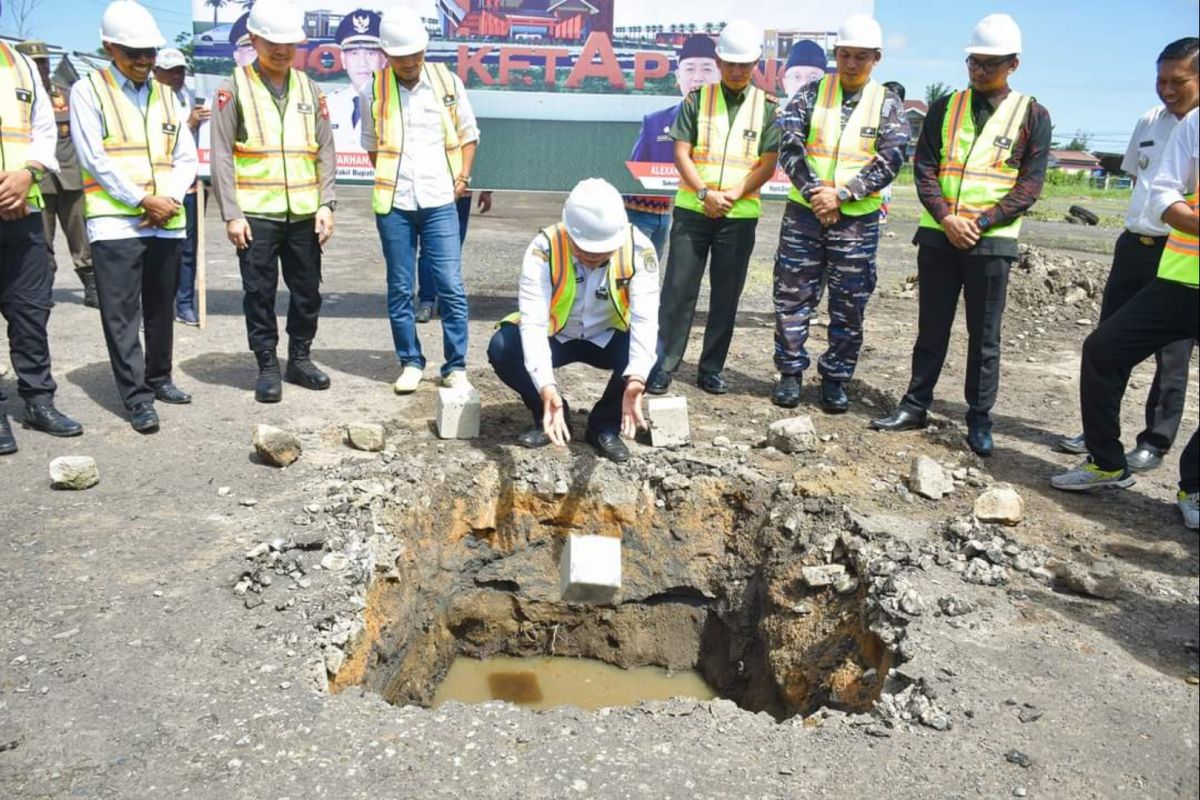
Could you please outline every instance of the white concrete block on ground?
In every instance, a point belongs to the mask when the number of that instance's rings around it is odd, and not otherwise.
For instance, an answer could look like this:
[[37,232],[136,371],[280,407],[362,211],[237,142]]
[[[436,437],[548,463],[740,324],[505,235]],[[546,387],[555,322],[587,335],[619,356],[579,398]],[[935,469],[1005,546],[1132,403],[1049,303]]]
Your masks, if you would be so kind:
[[562,552],[560,563],[560,583],[562,600],[569,603],[610,604],[621,586],[621,539],[615,537],[571,534],[568,538]]
[[438,389],[438,400],[436,424],[439,437],[445,439],[466,439],[478,437],[480,432],[480,418],[481,404],[480,395],[473,387],[465,386],[456,388],[442,387]]
[[651,444],[655,447],[665,447],[691,444],[687,404],[686,397],[655,397],[648,399],[647,406],[650,428]]

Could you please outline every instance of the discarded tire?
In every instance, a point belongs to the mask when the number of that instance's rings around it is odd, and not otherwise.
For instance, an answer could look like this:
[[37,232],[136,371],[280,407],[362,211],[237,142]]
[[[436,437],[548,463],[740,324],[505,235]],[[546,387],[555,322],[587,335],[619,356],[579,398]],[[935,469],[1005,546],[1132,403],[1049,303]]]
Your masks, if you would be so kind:
[[1068,209],[1068,213],[1072,216],[1091,226],[1096,226],[1099,222],[1099,217],[1094,213],[1078,205],[1073,205]]

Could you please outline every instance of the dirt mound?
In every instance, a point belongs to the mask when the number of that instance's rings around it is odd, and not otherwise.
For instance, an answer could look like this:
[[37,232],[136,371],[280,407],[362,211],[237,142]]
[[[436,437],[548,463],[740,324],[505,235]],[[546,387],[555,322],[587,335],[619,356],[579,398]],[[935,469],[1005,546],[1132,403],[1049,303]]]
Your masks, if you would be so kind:
[[1052,321],[1061,320],[1076,321],[1086,319],[1093,322],[1097,317],[1107,271],[1105,266],[1096,261],[1057,254],[1037,246],[1021,244],[1019,248],[1019,255],[1010,274],[1008,293],[1008,309],[1031,319]]

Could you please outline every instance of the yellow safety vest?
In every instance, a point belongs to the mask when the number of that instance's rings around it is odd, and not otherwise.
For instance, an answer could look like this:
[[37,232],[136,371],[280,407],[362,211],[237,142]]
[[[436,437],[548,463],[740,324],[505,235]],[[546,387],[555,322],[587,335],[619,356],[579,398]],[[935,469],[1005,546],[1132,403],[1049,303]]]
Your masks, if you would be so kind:
[[[33,136],[32,122],[36,88],[35,77],[28,64],[6,44],[0,42],[0,171],[22,170],[27,164],[27,155]],[[43,207],[42,195],[37,182],[32,182],[26,198],[30,204],[39,209]]]
[[[842,188],[875,158],[886,90],[882,85],[871,79],[861,91],[859,102],[848,118],[844,130],[841,123],[843,92],[838,74],[827,76],[820,81],[806,142],[806,160],[810,170],[825,186]],[[866,197],[843,204],[840,210],[843,215],[860,216],[880,210],[883,196],[877,192]],[[807,207],[812,206],[794,185],[789,192],[789,199]]]
[[[948,102],[942,130],[942,143],[939,178],[943,196],[954,214],[974,220],[1005,197],[1015,185],[1019,169],[1008,164],[1021,125],[1034,98],[1014,91],[1009,93],[980,131],[976,132],[972,112],[973,89],[954,93]],[[1017,238],[1021,227],[1021,217],[1003,224],[990,227],[981,233],[986,237]],[[919,226],[941,230],[940,226],[926,209],[922,209]]]
[[[161,187],[168,182],[174,164],[173,155],[181,127],[173,94],[152,78],[148,80],[149,96],[145,113],[122,91],[120,83],[126,79],[110,67],[92,73],[88,77],[97,101],[103,132],[102,143],[115,171],[150,195],[163,195]],[[87,169],[83,169],[84,213],[87,218],[104,217],[141,217],[145,211],[113,198]],[[186,227],[186,216],[182,206],[163,228],[177,231]]]
[[[404,120],[397,77],[389,67],[374,73],[372,111],[374,119],[377,147],[373,200],[373,209],[376,214],[389,214],[393,207],[405,137]],[[453,182],[463,173],[462,141],[463,135],[458,115],[459,101],[456,83],[447,67],[443,63],[425,62],[424,75],[432,83],[441,100],[441,117],[448,170]]]
[[[1161,279],[1186,285],[1195,288],[1200,288],[1200,237],[1172,228],[1160,260],[1157,275]],[[1198,197],[1200,197],[1200,179],[1198,185],[1184,198],[1193,214],[1198,211]]]
[[247,215],[313,215],[319,208],[318,147],[316,133],[317,98],[307,77],[293,69],[289,70],[286,102],[282,114],[274,97],[253,64],[234,70],[234,77],[237,99],[246,131],[246,140],[235,143],[233,152],[237,203]]
[[[541,235],[545,236],[550,246],[550,251],[548,263],[553,291],[549,312],[550,317],[548,334],[553,337],[564,328],[576,300],[577,283],[570,238],[564,225],[560,223],[542,230]],[[627,237],[607,265],[607,293],[612,305],[612,324],[615,329],[625,331],[629,330],[630,312],[630,295],[629,284],[635,273],[633,229],[630,225]],[[514,312],[503,319],[501,323],[519,324],[520,312]]]
[[[766,93],[751,84],[747,89],[747,94],[731,124],[721,83],[704,85],[699,91],[697,115],[697,140],[692,149],[691,157],[704,184],[710,189],[724,190],[740,183],[761,161],[759,152],[763,133],[763,120],[767,99]],[[762,212],[759,192],[737,200],[727,217],[732,218],[758,218]],[[681,185],[675,197],[676,206],[703,214],[704,204],[693,190]]]

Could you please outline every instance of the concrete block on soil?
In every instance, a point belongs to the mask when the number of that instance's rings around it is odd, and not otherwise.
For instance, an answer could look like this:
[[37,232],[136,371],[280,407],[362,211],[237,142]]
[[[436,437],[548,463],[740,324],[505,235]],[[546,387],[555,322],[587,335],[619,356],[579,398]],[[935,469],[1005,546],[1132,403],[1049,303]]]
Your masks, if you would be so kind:
[[300,441],[295,434],[269,425],[260,424],[255,426],[252,438],[252,442],[258,455],[269,464],[280,467],[285,467],[295,462],[299,457],[302,450]]
[[438,388],[438,400],[436,424],[439,437],[443,439],[467,439],[479,437],[481,403],[479,393],[471,386],[452,388],[444,387]]
[[779,420],[770,424],[768,429],[767,446],[774,447],[783,453],[795,453],[816,451],[818,444],[817,433],[810,417],[805,415]]
[[810,566],[801,568],[801,575],[805,583],[809,586],[815,588],[833,585],[846,575],[845,566],[838,564],[819,566]]
[[615,537],[571,534],[568,538],[562,552],[560,563],[560,584],[562,601],[570,603],[611,604],[621,585],[621,539]]
[[918,456],[913,461],[910,468],[909,487],[913,492],[929,499],[937,500],[944,496],[952,493],[954,489],[953,479],[946,472],[938,462],[927,456]]
[[351,423],[346,426],[347,440],[352,447],[359,450],[371,452],[382,451],[386,443],[386,437],[385,430],[382,424],[374,423]]
[[1120,576],[1111,565],[1105,562],[1094,562],[1089,566],[1069,561],[1052,561],[1048,566],[1065,588],[1076,593],[1107,600],[1115,600],[1123,588],[1123,582]]
[[687,403],[686,397],[655,397],[648,399],[647,405],[650,427],[651,444],[655,447],[664,447],[686,445],[691,443]]
[[1007,525],[1016,525],[1023,519],[1024,509],[1023,499],[1017,491],[1010,486],[999,485],[987,490],[978,497],[974,504],[974,515],[982,522],[989,522],[1000,523]]
[[53,459],[49,466],[49,471],[53,489],[84,490],[96,485],[99,481],[99,474],[98,467],[93,458],[86,456],[66,456]]

